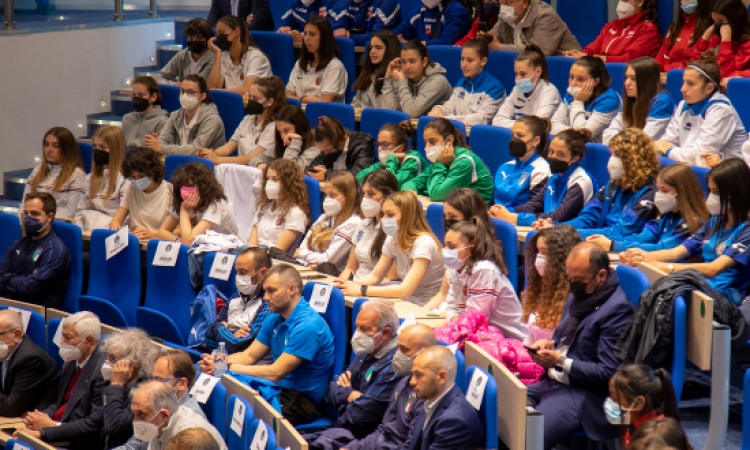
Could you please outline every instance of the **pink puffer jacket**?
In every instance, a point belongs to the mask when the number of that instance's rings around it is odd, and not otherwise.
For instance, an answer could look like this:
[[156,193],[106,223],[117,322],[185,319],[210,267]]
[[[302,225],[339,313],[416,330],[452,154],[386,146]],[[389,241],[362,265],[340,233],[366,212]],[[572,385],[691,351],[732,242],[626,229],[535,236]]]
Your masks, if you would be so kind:
[[531,359],[521,341],[510,338],[505,338],[499,329],[489,324],[486,316],[481,312],[474,310],[465,310],[458,319],[444,326],[433,330],[437,340],[451,344],[458,342],[462,351],[466,341],[473,342],[491,355],[518,377],[520,381],[526,385],[538,382],[546,371]]

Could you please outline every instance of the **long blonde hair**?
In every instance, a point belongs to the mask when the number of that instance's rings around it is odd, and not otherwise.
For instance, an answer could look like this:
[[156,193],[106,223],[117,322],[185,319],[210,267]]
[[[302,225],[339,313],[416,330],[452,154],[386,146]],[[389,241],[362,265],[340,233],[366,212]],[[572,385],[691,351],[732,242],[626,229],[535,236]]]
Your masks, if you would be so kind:
[[334,188],[345,196],[345,202],[341,211],[335,219],[333,227],[329,228],[326,226],[327,218],[323,221],[311,232],[307,242],[308,248],[318,251],[325,251],[328,247],[333,236],[335,229],[351,217],[352,215],[361,213],[360,209],[361,197],[356,179],[352,173],[347,171],[338,171],[332,173],[327,182],[331,184]]
[[[61,172],[55,180],[53,187],[53,191],[58,192],[62,189],[63,185],[71,179],[77,167],[83,169],[81,153],[80,149],[77,145],[75,138],[71,131],[63,127],[53,127],[45,134],[44,139],[46,140],[47,136],[53,136],[57,139],[60,150],[60,160]],[[36,190],[41,182],[48,176],[50,171],[48,166],[48,162],[43,151],[43,162],[40,166],[40,169],[32,180],[31,187],[32,192]]]
[[[95,131],[91,140],[98,138],[104,141],[107,145],[109,149],[109,178],[107,181],[107,191],[104,198],[106,201],[111,198],[117,187],[117,181],[125,154],[125,138],[123,132],[119,127],[111,126],[102,126]],[[104,182],[103,178],[104,168],[95,163],[92,151],[92,159],[89,189],[89,206],[93,206],[93,199],[99,192]]]
[[415,240],[425,234],[432,237],[437,244],[438,250],[442,248],[440,242],[433,233],[427,221],[423,210],[415,193],[411,191],[402,191],[391,194],[386,201],[391,201],[400,210],[401,216],[397,237],[397,244],[400,250],[407,252],[412,250]]

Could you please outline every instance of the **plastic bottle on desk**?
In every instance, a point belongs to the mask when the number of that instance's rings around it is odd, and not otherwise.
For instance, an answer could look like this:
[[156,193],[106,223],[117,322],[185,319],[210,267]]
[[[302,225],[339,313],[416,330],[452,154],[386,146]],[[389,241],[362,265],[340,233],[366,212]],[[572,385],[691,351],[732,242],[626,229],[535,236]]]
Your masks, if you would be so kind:
[[220,341],[219,347],[212,352],[212,355],[214,359],[214,376],[220,377],[227,372],[227,365],[228,353],[225,347],[225,343]]

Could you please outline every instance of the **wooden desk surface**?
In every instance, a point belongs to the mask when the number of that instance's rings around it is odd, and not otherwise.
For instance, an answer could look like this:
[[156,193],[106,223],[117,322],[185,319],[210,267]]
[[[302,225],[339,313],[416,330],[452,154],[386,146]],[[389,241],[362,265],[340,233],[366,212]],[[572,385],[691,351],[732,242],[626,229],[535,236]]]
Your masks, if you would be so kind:
[[[92,231],[88,231],[86,232],[82,232],[82,238],[84,242],[90,242],[91,236]],[[141,250],[146,251],[147,249],[148,244],[149,240],[139,240],[140,244]]]

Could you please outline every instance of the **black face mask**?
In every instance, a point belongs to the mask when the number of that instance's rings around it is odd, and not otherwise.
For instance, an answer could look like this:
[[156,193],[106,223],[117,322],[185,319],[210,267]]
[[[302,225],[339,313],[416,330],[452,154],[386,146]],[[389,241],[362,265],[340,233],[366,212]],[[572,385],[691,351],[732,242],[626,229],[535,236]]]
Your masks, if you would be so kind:
[[570,287],[570,292],[574,297],[577,301],[585,300],[596,292],[596,288],[592,293],[587,292],[588,287],[590,283],[595,280],[588,281],[590,282],[577,281],[569,283]]
[[527,151],[527,147],[526,143],[519,138],[513,137],[509,143],[509,152],[511,156],[518,158],[523,157]]
[[215,43],[218,48],[223,51],[228,51],[231,47],[232,43],[228,39],[228,35],[226,34],[218,34]]
[[547,160],[550,167],[550,171],[554,174],[561,174],[565,172],[569,169],[570,165],[569,163],[555,158],[548,158]]
[[150,105],[148,99],[143,98],[139,97],[133,96],[132,101],[134,108],[136,112],[142,112],[148,109]]
[[208,44],[204,41],[188,41],[187,46],[190,52],[194,53],[195,54],[199,54],[203,53],[206,49]]
[[259,102],[252,100],[248,100],[247,104],[244,109],[245,115],[261,115],[264,111],[264,107]]
[[454,225],[459,222],[458,220],[454,220],[444,219],[444,229],[445,233],[453,227],[453,225]]
[[103,150],[97,149],[93,149],[93,160],[96,165],[101,166],[105,166],[109,164],[110,154]]
[[719,23],[715,24],[714,25],[714,30],[717,37],[721,38],[721,33],[720,31],[723,25],[729,25],[725,23],[717,24]]

